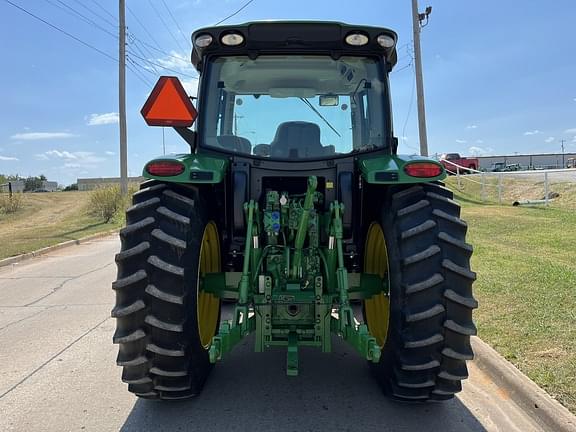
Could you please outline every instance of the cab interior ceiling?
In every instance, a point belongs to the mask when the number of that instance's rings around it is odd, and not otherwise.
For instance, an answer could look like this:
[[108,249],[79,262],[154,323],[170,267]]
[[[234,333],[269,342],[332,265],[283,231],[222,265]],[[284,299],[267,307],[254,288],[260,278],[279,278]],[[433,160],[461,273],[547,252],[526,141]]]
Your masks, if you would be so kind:
[[320,59],[302,58],[298,59],[287,56],[281,59],[276,58],[272,61],[268,61],[261,57],[259,60],[229,61],[223,63],[220,72],[220,80],[226,90],[239,95],[258,95],[263,94],[278,98],[289,97],[312,97],[323,94],[353,94],[367,78],[365,63],[359,62],[356,66],[341,60],[335,61],[326,56]]

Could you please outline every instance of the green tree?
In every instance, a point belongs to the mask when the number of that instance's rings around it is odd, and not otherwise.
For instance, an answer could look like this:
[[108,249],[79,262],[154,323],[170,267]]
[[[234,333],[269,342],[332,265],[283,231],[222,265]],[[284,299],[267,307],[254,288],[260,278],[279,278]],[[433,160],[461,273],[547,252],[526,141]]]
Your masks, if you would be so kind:
[[25,179],[25,191],[34,191],[42,188],[42,181],[40,177],[31,176]]
[[65,191],[77,191],[78,189],[78,185],[75,183],[74,183],[70,185],[65,187],[64,190]]

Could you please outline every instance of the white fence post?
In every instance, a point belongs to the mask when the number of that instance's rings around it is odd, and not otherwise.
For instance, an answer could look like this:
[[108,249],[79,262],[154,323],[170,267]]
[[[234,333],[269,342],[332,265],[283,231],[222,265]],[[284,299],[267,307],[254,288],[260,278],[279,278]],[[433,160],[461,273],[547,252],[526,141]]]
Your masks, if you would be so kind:
[[499,173],[498,180],[498,199],[500,206],[502,203],[502,186],[503,174],[501,173]]
[[485,201],[485,172],[482,172],[481,177],[481,197],[483,204]]
[[544,196],[545,202],[545,206],[548,207],[549,203],[549,191],[548,176],[548,172],[545,172],[544,175],[544,186],[545,198]]
[[457,180],[458,188],[461,189],[461,185],[460,172],[460,166],[458,165],[456,165]]

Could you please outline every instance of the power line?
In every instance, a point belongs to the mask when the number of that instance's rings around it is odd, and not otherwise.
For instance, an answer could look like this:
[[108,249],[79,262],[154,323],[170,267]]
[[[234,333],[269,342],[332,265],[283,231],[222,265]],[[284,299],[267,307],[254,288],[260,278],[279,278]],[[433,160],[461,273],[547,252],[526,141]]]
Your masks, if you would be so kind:
[[135,63],[127,56],[127,61],[132,64],[127,64],[126,67],[142,82],[146,85],[152,87],[153,83],[148,79],[137,69],[132,67],[131,65],[138,66],[140,66]]
[[[146,55],[137,43],[135,43],[136,41],[135,37],[133,35],[129,34],[128,35],[128,39],[131,44],[142,56],[146,57]],[[158,71],[152,64],[151,66],[152,68],[156,74],[157,75],[159,75]]]
[[109,16],[117,23],[118,22],[118,18],[113,15],[96,0],[92,0],[93,3],[95,4],[103,11]]
[[109,19],[104,17],[100,14],[84,4],[79,0],[73,0],[74,2],[78,4],[86,10],[93,14],[95,16],[99,18],[103,21],[105,22],[115,29],[117,29],[117,25],[109,20]]
[[166,56],[179,60],[183,60],[182,57],[175,56],[161,49],[155,47],[138,38],[138,37],[133,34],[132,33],[132,37],[141,44],[147,47],[163,54]]
[[143,65],[138,62],[129,56],[133,57],[133,53],[128,51],[127,56],[127,57],[132,64],[137,67],[138,67],[142,70],[156,77],[160,75],[156,69],[154,67],[154,71],[152,70],[153,66],[149,66]]
[[165,0],[161,0],[164,6],[168,12],[173,21],[176,25],[180,33],[186,42],[187,46],[189,44],[191,44],[191,40],[187,37],[186,36],[179,25],[175,18],[170,9],[166,3]]
[[400,72],[412,66],[413,64],[413,60],[411,60],[408,64],[398,69],[396,69],[392,72],[396,73]]
[[[58,32],[63,34],[68,37],[100,54],[117,63],[118,63],[118,59],[112,56],[90,44],[77,37],[55,25],[40,17],[16,4],[9,0],[3,0],[7,3],[23,12],[37,20],[45,24]],[[150,86],[153,85],[148,81],[143,81],[141,77],[137,74],[136,70],[129,68],[133,74],[147,85]]]
[[[138,51],[144,55],[145,56],[149,56],[149,58],[156,58],[153,52],[144,44],[136,37],[132,34],[128,35],[131,37],[133,44],[137,47]],[[138,49],[139,46],[142,49]]]
[[79,17],[80,19],[106,33],[117,40],[119,38],[113,33],[104,28],[97,23],[76,10],[64,2],[60,0],[55,0],[67,9],[64,9],[53,2],[53,0],[44,0],[48,3],[58,8],[67,12],[68,14],[72,13]]
[[85,46],[116,62],[119,60],[103,51],[84,41],[62,29],[27,10],[23,8],[9,0],[3,0],[7,3],[18,9],[37,20],[42,22],[50,27],[55,30],[71,38]]
[[167,31],[178,46],[183,52],[184,50],[174,35],[171,31],[159,12],[157,8],[155,7],[153,2],[150,0],[148,0],[148,2]]
[[159,44],[156,40],[140,20],[137,15],[133,12],[129,6],[127,6],[127,8],[130,14],[134,17],[137,22],[142,28],[146,33],[151,40],[155,43],[159,50],[161,48]]
[[233,13],[216,23],[215,26],[221,24],[231,18],[238,14],[240,12],[253,2],[255,0],[250,0],[247,2],[241,7]]
[[132,68],[130,64],[127,64],[127,68],[132,74],[144,84],[149,87],[153,86],[153,83],[152,83],[148,80],[136,69]]
[[[150,64],[157,67],[161,68],[180,75],[195,79],[198,79],[198,77],[179,71],[169,68],[157,63],[151,61],[135,54],[133,53],[135,52],[130,52],[131,55],[136,58],[140,60],[145,61]],[[4,0],[7,1],[9,0]]]

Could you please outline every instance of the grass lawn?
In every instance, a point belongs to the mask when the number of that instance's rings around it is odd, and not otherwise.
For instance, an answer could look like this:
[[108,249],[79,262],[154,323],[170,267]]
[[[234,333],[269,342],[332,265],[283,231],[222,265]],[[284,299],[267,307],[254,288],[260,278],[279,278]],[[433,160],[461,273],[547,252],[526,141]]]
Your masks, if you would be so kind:
[[24,194],[23,206],[18,212],[11,214],[0,214],[0,259],[32,251],[69,240],[78,239],[96,233],[111,230],[120,226],[122,222],[116,221],[107,224],[95,217],[88,215],[86,210],[89,202],[89,192],[55,192],[51,193],[30,193]]
[[469,223],[469,242],[473,244],[475,251],[472,260],[472,268],[479,274],[475,287],[475,295],[481,304],[475,314],[480,336],[538,384],[576,414],[576,212],[570,209],[513,207],[509,206],[481,205],[466,196],[456,196],[463,206],[463,218]]

